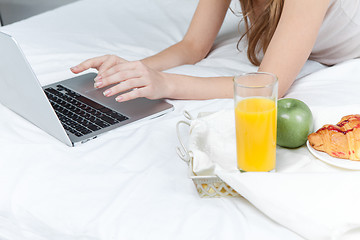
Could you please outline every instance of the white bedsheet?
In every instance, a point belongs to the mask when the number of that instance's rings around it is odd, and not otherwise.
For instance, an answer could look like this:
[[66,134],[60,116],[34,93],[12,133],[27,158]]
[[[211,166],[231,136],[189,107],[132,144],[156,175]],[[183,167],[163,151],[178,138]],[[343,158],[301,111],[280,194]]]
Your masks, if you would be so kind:
[[[177,157],[175,149],[178,144],[175,129],[176,122],[183,118],[181,113],[186,110],[195,115],[199,112],[216,111],[233,106],[232,99],[200,101],[169,101],[175,105],[175,111],[160,118],[123,127],[106,134],[77,148],[69,148],[1,105],[0,112],[0,239],[27,239],[31,240],[54,239],[64,240],[119,239],[303,239],[300,235],[278,224],[260,212],[243,198],[200,199],[192,182],[187,177],[187,165]],[[129,60],[139,59],[155,53],[180,40],[186,31],[197,2],[192,0],[107,0],[84,0],[0,29],[12,35],[17,39],[40,81],[43,85],[74,76],[68,69],[86,58],[104,54],[116,54]],[[339,106],[357,102],[360,88],[360,60],[356,59],[330,68],[309,60],[287,96],[301,99],[311,106]],[[181,66],[168,71],[203,76],[235,75],[257,69],[248,63],[244,52],[239,53],[235,48],[238,39],[237,26],[240,19],[229,13],[212,51],[206,59],[193,66]],[[300,151],[283,150],[294,158]]]

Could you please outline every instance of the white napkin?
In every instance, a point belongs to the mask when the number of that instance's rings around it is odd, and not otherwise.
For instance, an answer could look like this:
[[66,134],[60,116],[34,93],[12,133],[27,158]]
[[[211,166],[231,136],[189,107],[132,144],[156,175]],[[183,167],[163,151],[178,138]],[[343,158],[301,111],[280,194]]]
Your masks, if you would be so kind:
[[[277,222],[308,239],[360,239],[360,172],[343,169],[331,166],[315,158],[305,146],[295,149],[277,148],[277,171],[273,173],[240,173],[236,168],[234,117],[231,110],[217,113],[193,121],[191,128],[191,138],[189,149],[193,152],[194,160],[194,170],[199,174],[204,173],[208,174],[213,173],[217,175],[264,213]],[[344,115],[360,113],[360,105],[354,105],[338,108],[329,107],[325,108],[312,108],[315,131],[324,124],[336,124]]]
[[224,110],[210,114],[205,114],[205,116],[199,117],[191,122],[190,129],[189,144],[189,149],[192,153],[193,157],[193,171],[195,175],[202,176],[211,176],[215,175],[215,165],[218,164],[223,169],[230,171],[236,170],[236,153],[234,150],[236,146],[235,143],[235,133],[234,129],[235,123],[235,118],[233,110]]

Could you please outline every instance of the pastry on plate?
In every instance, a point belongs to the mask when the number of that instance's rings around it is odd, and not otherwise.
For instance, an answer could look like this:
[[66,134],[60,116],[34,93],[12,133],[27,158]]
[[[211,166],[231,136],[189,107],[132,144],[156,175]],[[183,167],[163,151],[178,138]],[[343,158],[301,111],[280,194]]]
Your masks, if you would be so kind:
[[360,114],[344,116],[338,124],[334,125],[325,125],[321,128],[308,136],[309,144],[315,149],[319,151],[325,152],[333,157],[352,160],[360,161]]

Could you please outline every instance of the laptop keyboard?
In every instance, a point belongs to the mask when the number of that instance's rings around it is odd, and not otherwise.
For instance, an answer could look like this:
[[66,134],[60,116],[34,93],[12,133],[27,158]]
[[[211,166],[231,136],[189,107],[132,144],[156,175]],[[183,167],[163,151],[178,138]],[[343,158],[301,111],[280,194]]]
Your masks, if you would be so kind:
[[44,90],[50,102],[63,126],[66,130],[79,137],[83,136],[129,119],[128,117],[116,112],[85,97],[61,85],[57,85],[55,88],[51,87]]

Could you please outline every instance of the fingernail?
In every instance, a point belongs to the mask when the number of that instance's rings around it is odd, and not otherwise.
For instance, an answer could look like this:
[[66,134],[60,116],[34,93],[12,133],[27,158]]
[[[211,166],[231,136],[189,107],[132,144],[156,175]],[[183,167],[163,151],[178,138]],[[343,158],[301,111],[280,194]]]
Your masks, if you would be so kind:
[[76,66],[69,68],[72,70],[77,70],[78,67]]
[[114,99],[118,102],[121,102],[123,99],[123,97],[121,96],[119,96]]
[[94,79],[94,81],[96,81],[102,79],[102,76],[101,75],[97,75]]
[[111,94],[111,89],[109,89],[103,92],[104,96],[107,96]]
[[95,82],[94,85],[95,88],[101,87],[100,86],[103,84],[100,80],[99,82]]

